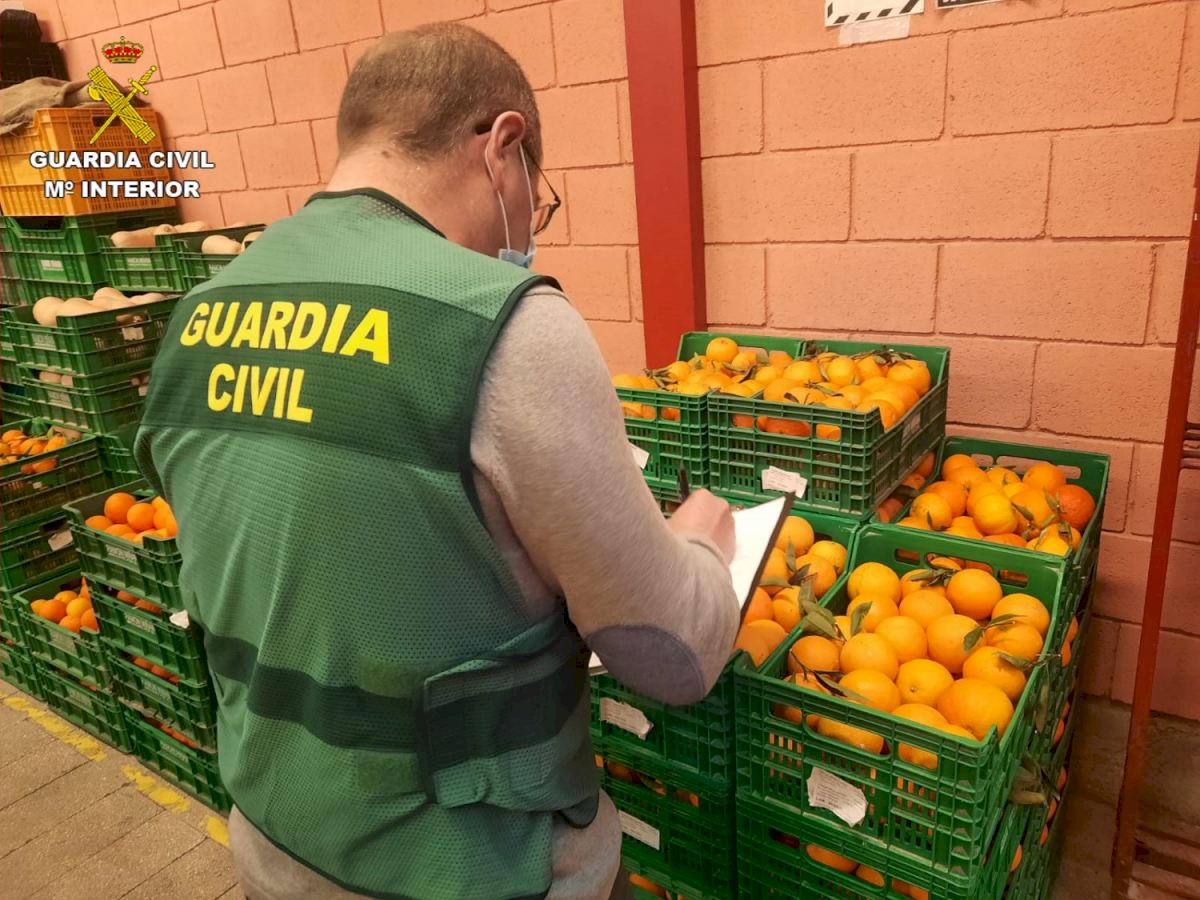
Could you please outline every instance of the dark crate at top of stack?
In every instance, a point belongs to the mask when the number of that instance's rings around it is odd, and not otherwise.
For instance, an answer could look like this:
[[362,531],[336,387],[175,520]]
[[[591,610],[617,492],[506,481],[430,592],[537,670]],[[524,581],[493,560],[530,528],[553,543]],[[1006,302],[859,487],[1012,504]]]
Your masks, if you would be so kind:
[[[770,499],[784,492],[779,481],[764,484],[764,476],[784,479],[796,492],[801,506],[861,518],[873,512],[925,455],[944,437],[948,390],[950,350],[939,347],[843,341],[817,341],[808,343],[809,352],[830,352],[852,356],[888,349],[919,359],[928,366],[932,382],[930,390],[890,429],[885,429],[878,411],[863,412],[735,396],[718,392],[708,396],[709,487],[750,502]],[[771,422],[794,425],[799,434],[786,434],[768,430]]]
[[45,77],[66,80],[67,74],[62,54],[57,45],[43,41],[40,27],[35,13],[17,9],[0,10],[0,89],[11,87],[32,78]]

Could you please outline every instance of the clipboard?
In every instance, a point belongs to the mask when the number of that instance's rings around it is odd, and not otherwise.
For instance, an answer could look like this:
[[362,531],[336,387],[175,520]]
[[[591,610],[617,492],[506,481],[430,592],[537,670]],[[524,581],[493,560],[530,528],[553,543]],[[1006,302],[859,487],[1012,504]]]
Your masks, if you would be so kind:
[[[773,550],[794,502],[795,493],[787,493],[752,507],[736,509],[732,512],[735,529],[735,553],[729,567],[731,579],[741,604],[740,626],[759,583],[771,552]],[[600,674],[607,670],[594,652],[589,661],[589,675]]]

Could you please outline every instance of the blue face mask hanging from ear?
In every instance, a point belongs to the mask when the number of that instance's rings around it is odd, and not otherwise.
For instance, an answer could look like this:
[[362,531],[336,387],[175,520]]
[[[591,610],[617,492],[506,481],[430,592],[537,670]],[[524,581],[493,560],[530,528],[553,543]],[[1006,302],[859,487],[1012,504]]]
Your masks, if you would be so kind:
[[[527,185],[530,207],[530,232],[527,252],[523,253],[511,248],[511,239],[504,200],[499,191],[495,192],[498,200],[504,226],[506,247],[498,251],[498,258],[526,269],[530,268],[536,251],[536,243],[533,231],[534,205],[531,182],[525,157],[523,145],[519,145],[522,162]],[[484,161],[490,178],[492,177],[492,170],[485,151]]]

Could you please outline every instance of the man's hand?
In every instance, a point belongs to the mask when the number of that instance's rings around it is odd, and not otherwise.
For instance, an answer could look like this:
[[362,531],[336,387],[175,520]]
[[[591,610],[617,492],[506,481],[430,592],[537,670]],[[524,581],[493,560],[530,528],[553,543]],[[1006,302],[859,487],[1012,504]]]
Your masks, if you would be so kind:
[[735,550],[735,529],[729,504],[706,490],[696,488],[668,521],[669,527],[677,533],[698,534],[708,538],[715,544],[727,563],[732,560]]

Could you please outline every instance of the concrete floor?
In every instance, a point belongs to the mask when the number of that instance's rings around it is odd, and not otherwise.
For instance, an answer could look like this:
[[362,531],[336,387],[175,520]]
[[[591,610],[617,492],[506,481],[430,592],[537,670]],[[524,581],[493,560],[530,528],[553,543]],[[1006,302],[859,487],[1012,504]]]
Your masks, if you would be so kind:
[[[229,856],[224,819],[151,774],[134,760],[86,736],[0,680],[0,897],[10,900],[243,900]],[[1067,798],[1063,810],[1068,831],[1054,900],[1099,900],[1108,896],[1115,801],[1120,786],[1128,709],[1102,700],[1081,701]],[[1143,820],[1167,831],[1172,822],[1200,821],[1200,723],[1161,718],[1153,721]]]

